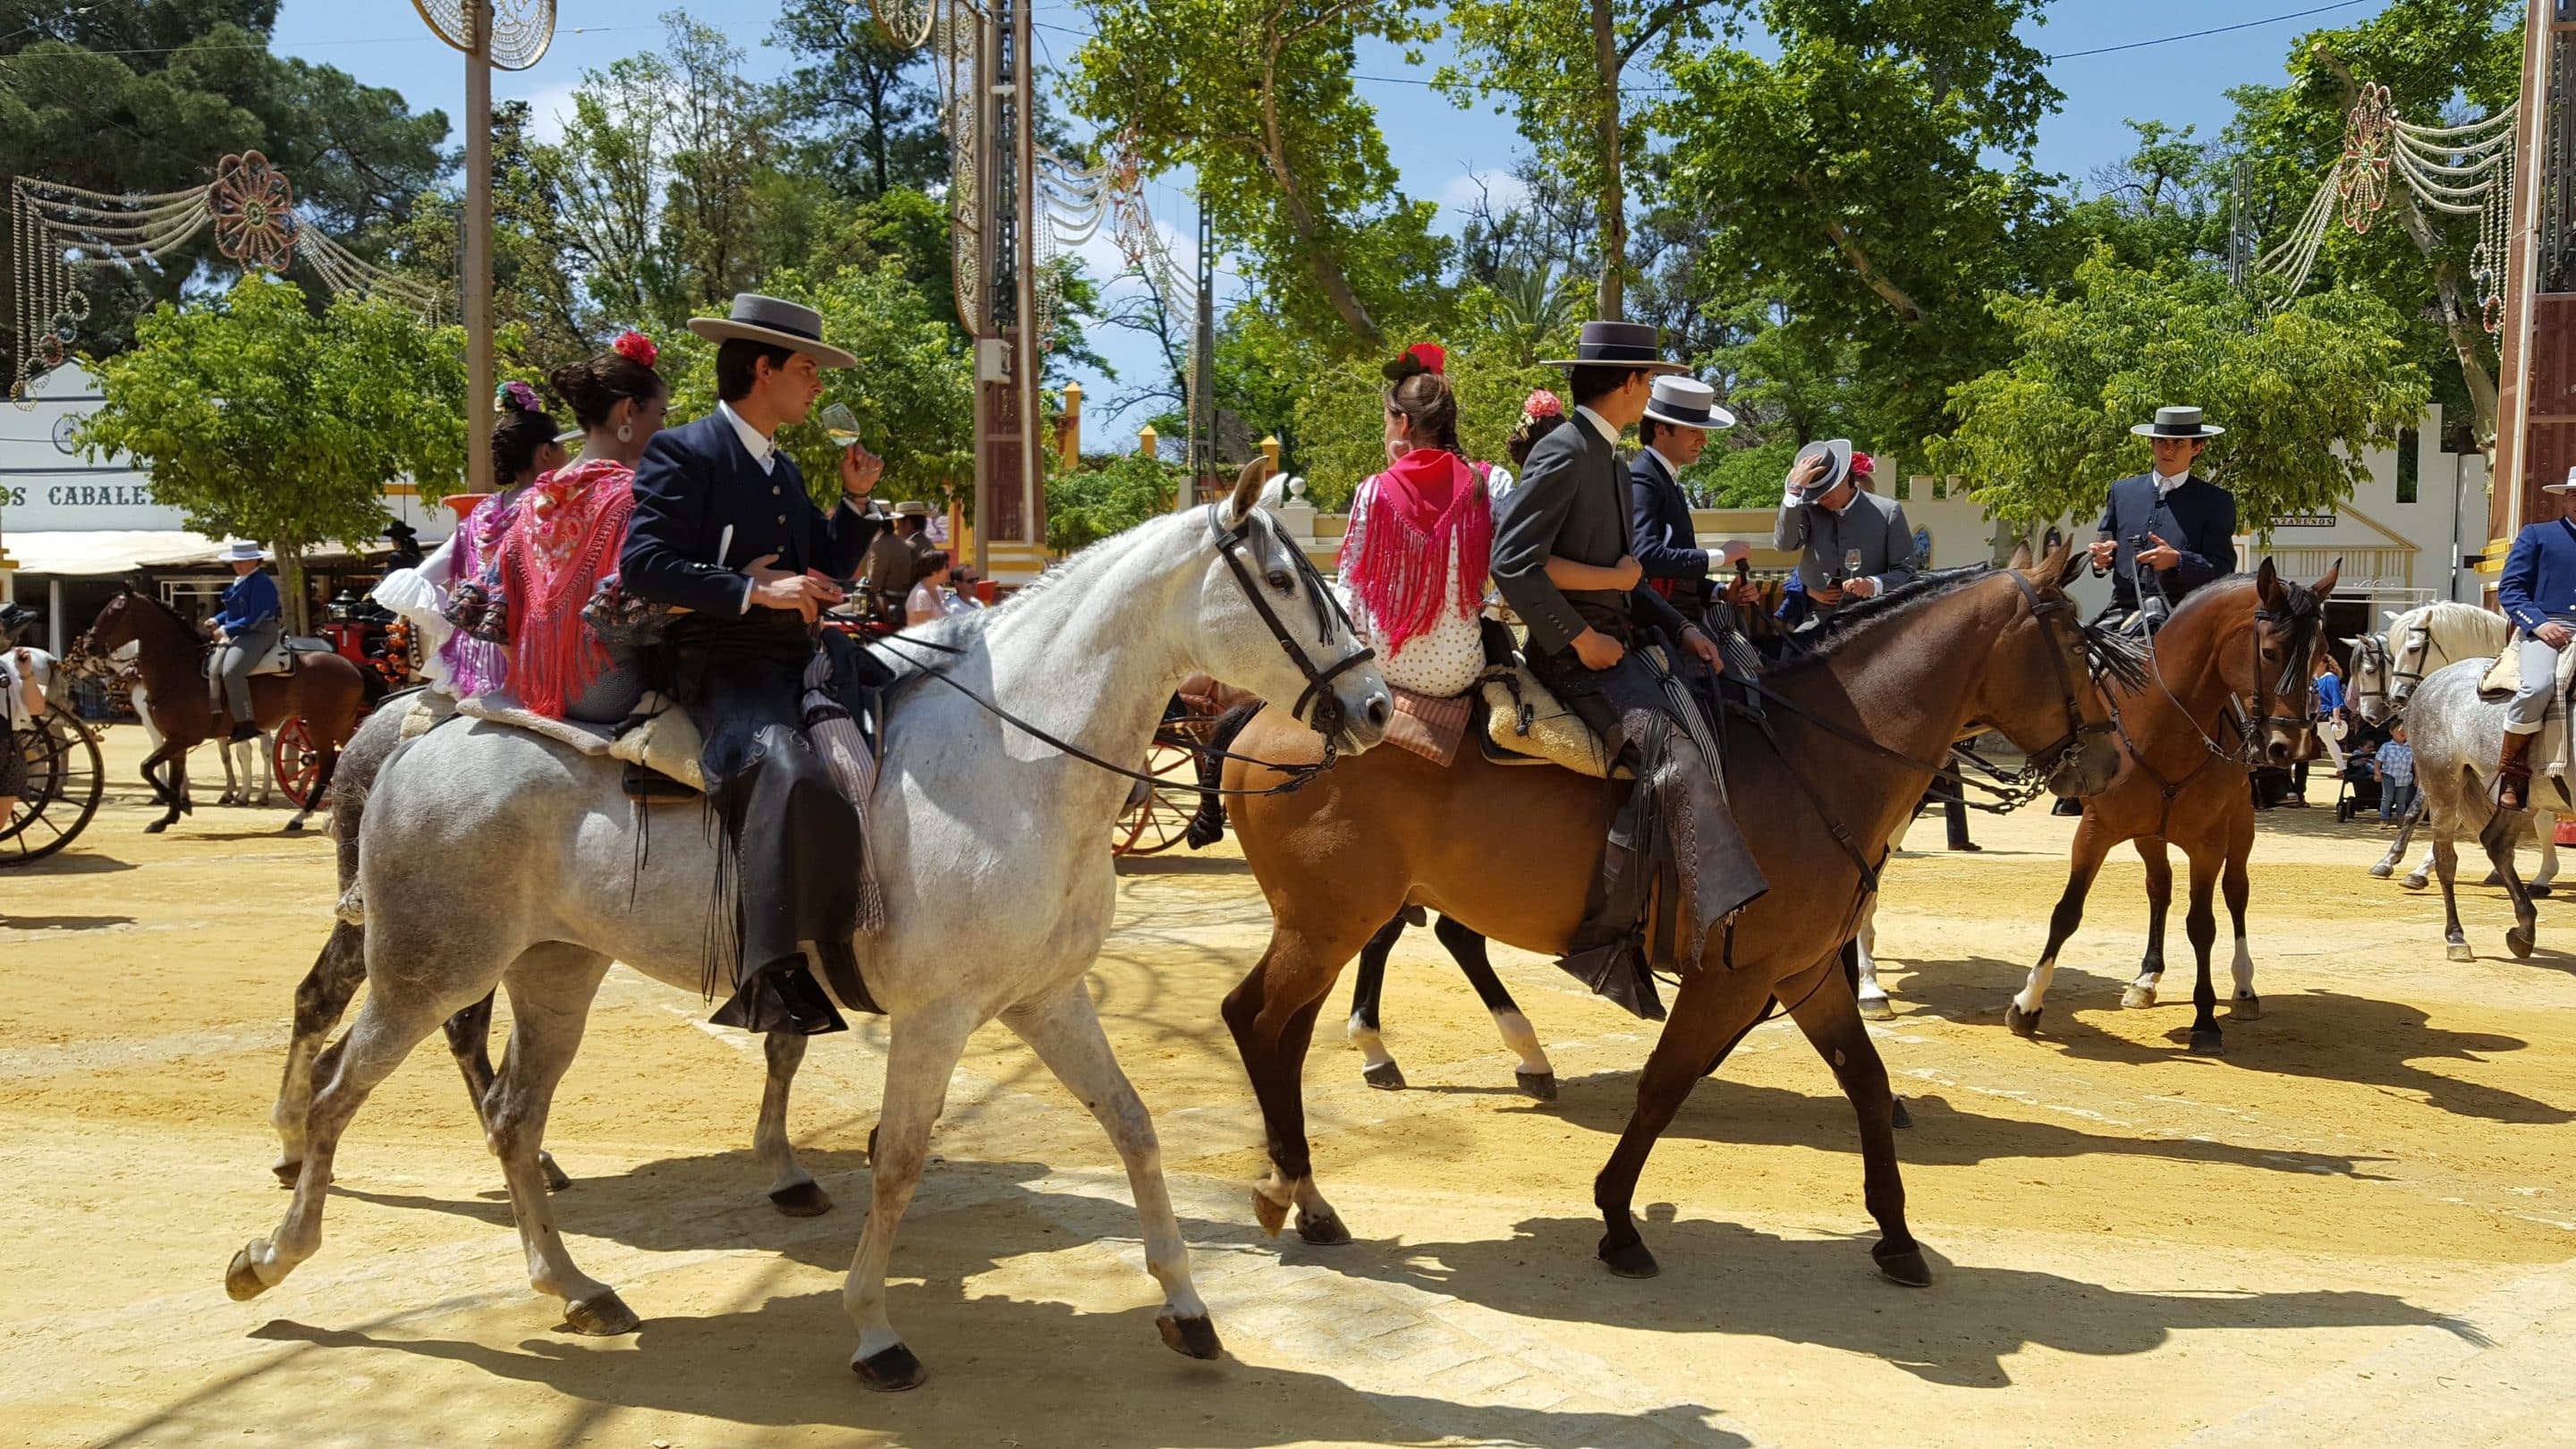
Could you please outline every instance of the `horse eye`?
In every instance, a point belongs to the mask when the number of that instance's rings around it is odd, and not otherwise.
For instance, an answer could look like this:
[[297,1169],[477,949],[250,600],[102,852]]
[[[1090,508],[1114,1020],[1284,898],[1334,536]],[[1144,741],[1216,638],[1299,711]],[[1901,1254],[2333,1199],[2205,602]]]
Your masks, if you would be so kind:
[[1271,570],[1266,578],[1271,587],[1283,593],[1292,592],[1292,583],[1290,575],[1284,570]]

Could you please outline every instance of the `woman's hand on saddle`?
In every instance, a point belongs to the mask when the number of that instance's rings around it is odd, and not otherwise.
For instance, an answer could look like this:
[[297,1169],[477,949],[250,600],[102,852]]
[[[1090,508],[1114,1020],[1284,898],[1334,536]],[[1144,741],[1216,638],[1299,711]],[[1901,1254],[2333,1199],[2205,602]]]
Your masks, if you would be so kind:
[[773,553],[752,561],[744,570],[753,583],[750,601],[753,606],[798,613],[808,624],[815,621],[821,609],[840,602],[843,596],[841,590],[819,575],[790,573],[769,567],[778,555]]
[[1681,643],[1684,649],[1707,665],[1713,673],[1722,674],[1725,668],[1722,654],[1714,640],[1697,627],[1686,627],[1681,637]]
[[1586,669],[1598,671],[1613,668],[1624,658],[1625,648],[1618,641],[1595,629],[1587,628],[1573,638],[1572,647],[1579,660]]

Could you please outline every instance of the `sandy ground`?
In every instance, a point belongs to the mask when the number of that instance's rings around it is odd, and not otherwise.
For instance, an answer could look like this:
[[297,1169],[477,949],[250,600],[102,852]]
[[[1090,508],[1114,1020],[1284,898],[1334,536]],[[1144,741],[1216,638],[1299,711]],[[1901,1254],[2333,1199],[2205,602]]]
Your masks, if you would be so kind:
[[[1309,1072],[1319,1178],[1361,1240],[1330,1250],[1260,1236],[1243,1186],[1259,1167],[1257,1120],[1215,1009],[1265,939],[1266,912],[1240,862],[1222,852],[1143,863],[1122,878],[1120,925],[1092,981],[1113,1038],[1158,1119],[1197,1274],[1229,1353],[1207,1366],[1161,1348],[1122,1175],[1090,1118],[999,1028],[975,1039],[897,1257],[892,1312],[933,1376],[912,1395],[869,1396],[843,1368],[854,1339],[838,1294],[863,1207],[882,1030],[819,1043],[792,1116],[807,1162],[841,1206],[816,1220],[775,1215],[747,1146],[762,1073],[756,1043],[700,1024],[697,1000],[615,972],[555,1109],[549,1144],[578,1182],[556,1204],[575,1254],[647,1320],[632,1337],[579,1339],[526,1284],[505,1201],[450,1064],[433,1042],[378,1092],[344,1144],[324,1250],[283,1286],[246,1305],[224,1297],[223,1266],[283,1210],[266,1119],[293,988],[329,923],[329,842],[280,832],[285,813],[210,808],[154,838],[137,787],[122,786],[72,852],[0,877],[0,1180],[17,1203],[0,1255],[0,1444],[1192,1445],[2222,1445],[2576,1443],[2565,1364],[2576,1343],[2576,1196],[2565,1176],[2576,1104],[2570,908],[2544,901],[2540,956],[2504,959],[2501,891],[2463,891],[2477,963],[2442,960],[2438,904],[2362,874],[2383,837],[2318,810],[2264,816],[2253,916],[2265,1016],[2229,1026],[2225,1059],[2186,1056],[2187,975],[2150,1011],[2117,1005],[2143,936],[2136,858],[2114,860],[2034,1044],[1999,1026],[2061,881],[2068,822],[2034,812],[1977,823],[1984,855],[1908,854],[1892,870],[1880,930],[1900,1019],[1876,1031],[1918,1125],[1900,1136],[1912,1217],[1940,1280],[1914,1293],[1873,1277],[1850,1111],[1793,1025],[1766,1024],[1691,1101],[1648,1168],[1641,1194],[1663,1277],[1620,1282],[1596,1265],[1588,1183],[1627,1114],[1649,1030],[1580,994],[1535,957],[1495,953],[1556,1058],[1562,1099],[1525,1100],[1483,1013],[1423,932],[1399,949],[1386,1016],[1412,1091],[1370,1091],[1336,1036]],[[112,772],[130,781],[138,735],[110,732]]]

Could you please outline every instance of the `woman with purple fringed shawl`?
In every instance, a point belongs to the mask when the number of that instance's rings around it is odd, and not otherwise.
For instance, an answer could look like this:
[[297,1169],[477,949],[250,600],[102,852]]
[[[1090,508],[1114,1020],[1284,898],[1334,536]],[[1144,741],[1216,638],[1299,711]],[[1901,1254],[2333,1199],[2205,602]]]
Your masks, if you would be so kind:
[[421,659],[421,673],[432,687],[459,699],[497,690],[505,680],[508,612],[497,573],[499,541],[515,517],[525,487],[569,457],[556,437],[560,430],[529,383],[513,381],[498,389],[491,447],[498,491],[479,502],[443,544],[416,568],[394,571],[376,586],[372,597],[411,623]]

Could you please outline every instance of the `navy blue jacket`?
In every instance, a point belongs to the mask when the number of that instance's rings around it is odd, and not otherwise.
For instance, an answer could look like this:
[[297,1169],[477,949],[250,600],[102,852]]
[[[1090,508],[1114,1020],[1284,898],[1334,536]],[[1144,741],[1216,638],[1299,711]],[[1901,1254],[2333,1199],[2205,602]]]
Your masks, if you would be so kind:
[[[2139,604],[2132,577],[2140,573],[2162,591],[2169,603],[2178,604],[2189,592],[2235,571],[2236,501],[2233,494],[2194,475],[2165,498],[2158,499],[2152,473],[2114,481],[2096,533],[2118,544],[2113,574],[2114,606],[2134,610]],[[2131,540],[2152,533],[2174,547],[2182,557],[2174,568],[2164,571],[2136,566]]]
[[738,615],[748,610],[751,582],[742,566],[773,553],[773,567],[790,573],[815,569],[839,579],[852,575],[881,524],[844,502],[827,516],[810,501],[800,470],[783,452],[775,455],[773,471],[763,472],[721,411],[655,435],[635,471],[633,514],[620,561],[620,586],[636,597],[714,615]]
[[1709,554],[1695,544],[1696,532],[1687,497],[1652,453],[1640,450],[1630,465],[1633,506],[1633,556],[1639,560],[1646,578],[1676,580],[1676,595],[1696,599],[1709,571]]
[[2553,617],[2562,621],[2576,617],[2576,524],[2563,520],[2525,525],[2515,538],[2498,584],[2498,604],[2507,617],[2528,635]]

